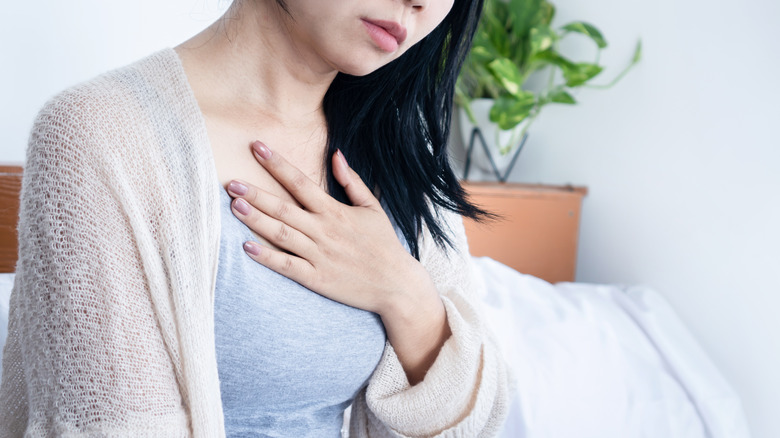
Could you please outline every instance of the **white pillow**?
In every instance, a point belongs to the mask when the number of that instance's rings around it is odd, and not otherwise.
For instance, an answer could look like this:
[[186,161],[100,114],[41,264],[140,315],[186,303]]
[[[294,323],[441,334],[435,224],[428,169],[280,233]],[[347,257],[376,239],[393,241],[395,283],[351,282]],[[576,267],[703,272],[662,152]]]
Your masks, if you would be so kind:
[[515,271],[490,258],[473,258],[477,276],[485,288],[483,302],[487,322],[495,332],[517,381],[508,420],[499,438],[523,437],[634,438],[638,437],[747,438],[749,434],[739,399],[660,294],[648,287],[561,282],[554,285],[535,277]]
[[2,374],[2,354],[8,332],[8,323],[9,303],[11,291],[13,287],[14,277],[14,273],[2,273],[0,276],[0,377]]

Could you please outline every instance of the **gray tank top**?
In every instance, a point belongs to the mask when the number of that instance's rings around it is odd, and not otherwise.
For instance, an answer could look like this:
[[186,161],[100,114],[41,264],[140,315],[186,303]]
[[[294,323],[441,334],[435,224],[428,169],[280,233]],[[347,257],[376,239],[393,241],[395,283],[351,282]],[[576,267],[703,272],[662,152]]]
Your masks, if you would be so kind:
[[[248,228],[230,210],[231,197],[220,185],[221,238],[215,295],[215,343],[226,432],[227,437],[339,437],[343,419],[343,412],[372,374],[382,355],[386,339],[384,328],[377,314],[348,306],[326,298],[263,266],[251,259],[242,248],[243,242],[254,238]],[[396,225],[396,235],[401,235]]]

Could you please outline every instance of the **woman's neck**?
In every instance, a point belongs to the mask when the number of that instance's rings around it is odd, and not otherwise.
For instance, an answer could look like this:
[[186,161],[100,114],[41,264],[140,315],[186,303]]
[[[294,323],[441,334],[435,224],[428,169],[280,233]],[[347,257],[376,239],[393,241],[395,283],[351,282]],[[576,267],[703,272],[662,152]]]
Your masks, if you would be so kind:
[[205,100],[220,107],[210,109],[238,120],[261,117],[272,120],[290,129],[321,125],[323,121],[322,100],[337,72],[295,37],[289,16],[272,1],[235,1],[222,18],[198,34],[175,48],[185,63],[194,67],[195,74],[191,81],[207,84]]

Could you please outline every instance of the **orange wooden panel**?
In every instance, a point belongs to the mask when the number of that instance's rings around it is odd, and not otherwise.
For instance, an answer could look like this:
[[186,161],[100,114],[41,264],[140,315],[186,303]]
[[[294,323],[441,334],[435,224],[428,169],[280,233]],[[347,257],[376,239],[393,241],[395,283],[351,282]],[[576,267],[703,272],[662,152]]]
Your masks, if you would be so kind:
[[582,187],[521,184],[481,183],[462,183],[473,202],[492,212],[502,216],[503,220],[481,224],[466,219],[465,224],[471,253],[475,256],[488,256],[518,271],[541,278],[551,283],[562,281],[574,281],[581,206],[583,197],[587,194],[587,189]]
[[21,189],[22,171],[22,166],[0,165],[0,273],[10,273],[14,272],[17,259],[17,238],[16,227],[18,219],[19,201],[19,194]]

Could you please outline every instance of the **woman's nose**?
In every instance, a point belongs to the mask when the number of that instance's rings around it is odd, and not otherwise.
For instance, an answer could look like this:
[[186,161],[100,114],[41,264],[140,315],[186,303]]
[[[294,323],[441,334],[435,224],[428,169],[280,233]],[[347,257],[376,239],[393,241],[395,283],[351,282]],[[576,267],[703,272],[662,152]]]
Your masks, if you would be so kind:
[[425,10],[428,6],[429,0],[405,0],[408,5],[413,8],[417,12]]

